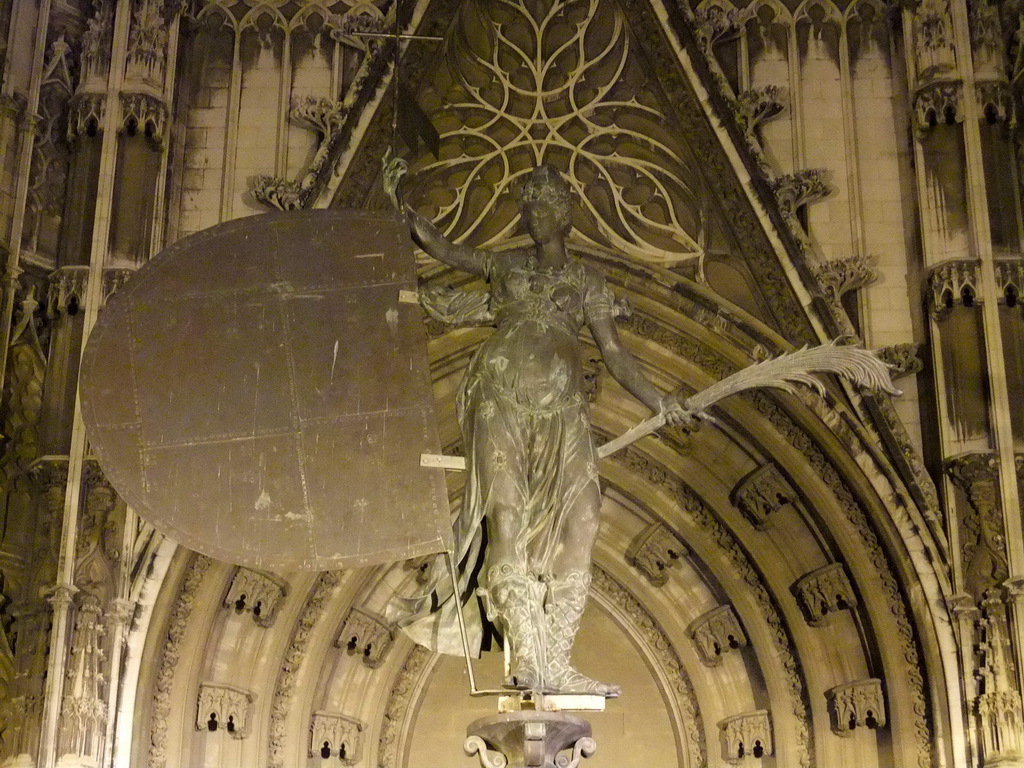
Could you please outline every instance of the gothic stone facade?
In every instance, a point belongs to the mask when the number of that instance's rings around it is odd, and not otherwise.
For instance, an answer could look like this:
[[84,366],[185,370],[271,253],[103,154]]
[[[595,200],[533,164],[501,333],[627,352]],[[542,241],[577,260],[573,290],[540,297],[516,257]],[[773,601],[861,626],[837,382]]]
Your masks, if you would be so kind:
[[[468,697],[459,659],[433,656],[387,625],[385,607],[394,592],[415,592],[424,563],[339,572],[266,574],[211,560],[169,542],[126,506],[94,460],[75,404],[79,357],[106,299],[162,247],[220,222],[273,209],[328,207],[384,210],[379,159],[392,144],[396,53],[405,104],[414,99],[440,135],[436,156],[412,135],[397,145],[411,165],[406,197],[451,237],[499,249],[522,241],[510,185],[542,159],[565,172],[580,199],[569,244],[632,308],[617,321],[623,338],[661,388],[695,391],[749,364],[810,344],[855,342],[882,351],[904,393],[898,399],[830,382],[826,396],[761,393],[725,401],[700,431],[648,438],[603,463],[604,514],[578,662],[597,677],[621,682],[627,694],[594,719],[598,766],[976,766],[1024,764],[1021,681],[1024,664],[1024,539],[1020,484],[1024,471],[1024,276],[1019,114],[1024,7],[1008,0],[401,0],[398,22],[411,41],[364,36],[396,29],[396,4],[378,0],[13,0],[0,5],[0,386],[0,766],[139,768],[348,765],[394,768],[469,764],[460,751],[465,725],[494,703]],[[460,451],[453,399],[464,368],[487,329],[428,326],[433,383],[445,452]],[[645,415],[597,366],[590,372],[593,420],[600,440],[618,434]],[[418,264],[422,285],[466,287],[467,278],[424,258]],[[480,674],[498,679],[500,652],[483,657]],[[451,473],[448,490],[457,505],[464,481]]]

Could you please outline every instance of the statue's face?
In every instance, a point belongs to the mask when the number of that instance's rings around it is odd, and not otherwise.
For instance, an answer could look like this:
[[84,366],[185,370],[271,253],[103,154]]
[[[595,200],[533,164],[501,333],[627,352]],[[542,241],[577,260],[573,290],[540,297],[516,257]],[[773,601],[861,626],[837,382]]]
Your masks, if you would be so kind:
[[532,201],[524,204],[522,212],[527,231],[535,242],[542,244],[553,240],[562,235],[562,228],[555,210],[551,205],[541,201]]

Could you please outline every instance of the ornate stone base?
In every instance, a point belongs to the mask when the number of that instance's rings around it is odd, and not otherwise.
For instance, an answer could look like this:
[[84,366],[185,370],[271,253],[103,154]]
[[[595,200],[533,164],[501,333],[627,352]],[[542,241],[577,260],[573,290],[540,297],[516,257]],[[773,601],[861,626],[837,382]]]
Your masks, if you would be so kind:
[[[596,749],[589,723],[581,718],[559,712],[519,711],[475,720],[467,729],[467,737],[464,748],[468,755],[477,754],[482,768],[576,768],[583,757],[590,757]],[[558,754],[571,748],[571,754]]]

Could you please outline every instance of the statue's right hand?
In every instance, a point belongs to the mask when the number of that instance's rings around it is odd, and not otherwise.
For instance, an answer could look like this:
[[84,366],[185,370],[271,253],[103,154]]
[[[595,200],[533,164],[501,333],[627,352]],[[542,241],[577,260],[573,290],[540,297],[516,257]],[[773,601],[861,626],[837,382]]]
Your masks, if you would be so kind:
[[385,192],[396,209],[400,212],[404,212],[404,206],[398,194],[398,190],[402,177],[408,172],[408,163],[402,158],[395,155],[389,147],[382,159],[383,171],[383,184]]

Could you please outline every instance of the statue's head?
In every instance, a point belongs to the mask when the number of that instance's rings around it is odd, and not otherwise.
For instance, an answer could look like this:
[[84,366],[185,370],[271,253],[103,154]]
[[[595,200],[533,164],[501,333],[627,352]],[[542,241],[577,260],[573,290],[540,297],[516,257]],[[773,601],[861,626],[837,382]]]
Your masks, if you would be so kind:
[[541,204],[552,211],[560,228],[564,232],[568,230],[570,224],[573,204],[573,194],[571,186],[555,168],[547,164],[541,164],[528,173],[518,186],[517,195],[524,212],[529,206]]

